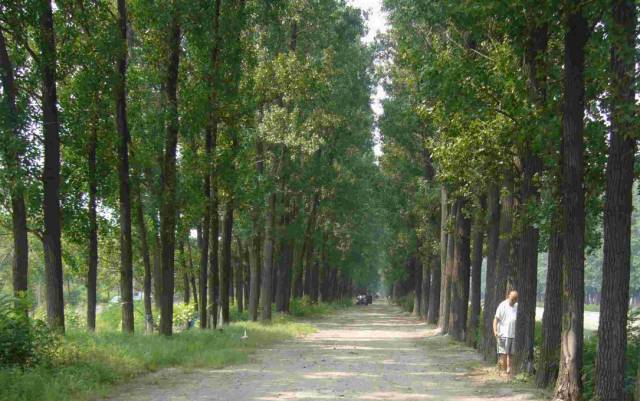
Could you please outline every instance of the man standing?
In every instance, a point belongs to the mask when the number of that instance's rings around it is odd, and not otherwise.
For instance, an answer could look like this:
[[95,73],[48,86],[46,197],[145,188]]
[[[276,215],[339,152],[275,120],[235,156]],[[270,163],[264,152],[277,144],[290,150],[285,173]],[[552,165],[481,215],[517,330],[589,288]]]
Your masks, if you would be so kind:
[[517,305],[518,294],[516,290],[511,290],[506,299],[499,304],[493,322],[493,331],[496,338],[499,367],[499,370],[506,366],[506,373],[511,374],[511,360],[514,350],[514,344],[517,313]]

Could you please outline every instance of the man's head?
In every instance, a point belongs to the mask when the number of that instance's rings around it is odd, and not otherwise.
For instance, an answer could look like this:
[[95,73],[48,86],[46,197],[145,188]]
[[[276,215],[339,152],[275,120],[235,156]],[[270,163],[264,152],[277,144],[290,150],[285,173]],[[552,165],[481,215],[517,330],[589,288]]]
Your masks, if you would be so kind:
[[518,292],[515,290],[511,290],[508,294],[507,299],[508,299],[510,304],[513,305],[518,301]]

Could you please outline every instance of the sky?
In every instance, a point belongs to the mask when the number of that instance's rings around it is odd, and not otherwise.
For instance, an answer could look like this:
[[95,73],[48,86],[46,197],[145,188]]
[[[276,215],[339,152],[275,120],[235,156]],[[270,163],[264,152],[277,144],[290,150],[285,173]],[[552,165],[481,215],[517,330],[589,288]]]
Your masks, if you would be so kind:
[[[388,24],[386,16],[382,8],[382,4],[383,0],[349,0],[349,4],[360,9],[368,13],[367,24],[368,30],[367,35],[362,38],[365,43],[370,43],[374,41],[377,34],[386,32],[388,28]],[[378,118],[383,112],[382,104],[381,102],[386,96],[385,92],[381,85],[378,85],[372,95],[371,102],[371,108]],[[376,156],[380,156],[382,153],[379,132],[376,126],[373,131],[374,145],[373,149]]]

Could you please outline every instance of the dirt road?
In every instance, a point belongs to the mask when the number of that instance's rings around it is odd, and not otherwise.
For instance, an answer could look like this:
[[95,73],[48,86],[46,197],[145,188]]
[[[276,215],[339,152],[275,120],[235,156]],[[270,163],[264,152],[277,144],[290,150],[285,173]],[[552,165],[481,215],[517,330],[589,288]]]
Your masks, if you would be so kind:
[[505,401],[536,400],[542,399],[542,395],[529,388],[507,382],[495,374],[495,369],[484,366],[476,353],[461,345],[453,343],[448,337],[438,336],[433,329],[401,312],[395,307],[379,303],[365,307],[354,307],[316,323],[318,332],[305,338],[283,343],[255,354],[251,363],[219,370],[184,372],[177,370],[167,370],[135,380],[119,389],[112,401],[152,400],[156,401],[201,400],[240,401],[303,400],[309,401],[364,400],[415,401],[421,400],[474,401],[499,399]]

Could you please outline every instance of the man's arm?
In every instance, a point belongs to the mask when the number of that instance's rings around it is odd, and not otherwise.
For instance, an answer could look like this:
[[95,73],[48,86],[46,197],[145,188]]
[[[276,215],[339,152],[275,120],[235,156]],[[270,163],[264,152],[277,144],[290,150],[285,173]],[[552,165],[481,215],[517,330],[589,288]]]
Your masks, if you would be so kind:
[[498,337],[498,331],[497,327],[498,321],[499,320],[497,316],[493,318],[493,330],[494,336]]

